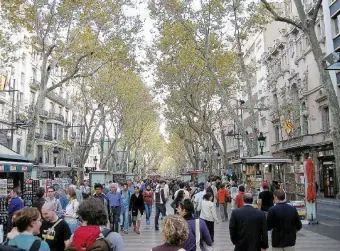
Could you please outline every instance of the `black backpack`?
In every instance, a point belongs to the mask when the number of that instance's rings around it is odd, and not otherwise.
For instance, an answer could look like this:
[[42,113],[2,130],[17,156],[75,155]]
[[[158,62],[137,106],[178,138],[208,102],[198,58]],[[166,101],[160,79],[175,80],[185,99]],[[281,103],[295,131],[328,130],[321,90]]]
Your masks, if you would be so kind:
[[[7,245],[9,244],[7,243],[2,244],[4,245],[0,245],[0,251],[27,251],[27,250],[20,248],[19,248],[16,246]],[[38,240],[35,240],[29,250],[30,251],[39,251],[41,245],[41,241],[37,239]]]

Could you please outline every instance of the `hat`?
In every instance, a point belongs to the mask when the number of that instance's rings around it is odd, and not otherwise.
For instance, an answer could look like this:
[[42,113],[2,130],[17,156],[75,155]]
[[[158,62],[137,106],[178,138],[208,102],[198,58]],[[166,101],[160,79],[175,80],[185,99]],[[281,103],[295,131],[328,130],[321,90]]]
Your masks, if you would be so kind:
[[268,187],[268,183],[266,182],[264,182],[262,186],[264,188],[262,189],[267,189]]

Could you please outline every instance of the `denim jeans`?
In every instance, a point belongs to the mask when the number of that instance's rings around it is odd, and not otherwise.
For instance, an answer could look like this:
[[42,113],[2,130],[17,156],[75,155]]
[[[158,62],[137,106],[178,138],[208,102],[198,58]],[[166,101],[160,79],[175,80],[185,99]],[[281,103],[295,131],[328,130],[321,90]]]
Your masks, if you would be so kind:
[[120,213],[121,209],[118,205],[117,207],[111,207],[112,224],[113,224],[112,230],[115,232],[119,232],[119,225]]
[[123,224],[122,224],[124,227],[124,231],[127,232],[128,232],[129,226],[129,208],[125,208],[125,210],[124,208],[122,213],[123,219]]
[[166,214],[164,212],[165,205],[163,204],[156,204],[155,209],[156,207],[155,220],[155,229],[158,230],[159,228],[159,222],[158,224],[160,214],[162,213],[162,215]]
[[152,211],[152,205],[145,204],[145,210],[146,220],[149,221],[150,219],[150,218]]

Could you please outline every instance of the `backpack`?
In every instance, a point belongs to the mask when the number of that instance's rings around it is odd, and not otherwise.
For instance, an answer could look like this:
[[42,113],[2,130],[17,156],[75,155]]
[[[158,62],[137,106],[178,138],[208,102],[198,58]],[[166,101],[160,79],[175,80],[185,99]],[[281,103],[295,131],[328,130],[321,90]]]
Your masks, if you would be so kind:
[[[0,251],[27,251],[27,250],[20,248],[19,248],[16,246],[7,245],[9,244],[7,243],[2,244],[4,245],[0,245]],[[30,251],[39,251],[41,243],[41,241],[37,239],[37,240],[34,241],[29,250]]]
[[99,226],[84,226],[77,228],[77,229],[74,234],[72,242],[68,247],[66,247],[65,251],[112,251],[111,244],[104,238],[111,232],[109,231],[105,233],[104,234],[100,232],[100,230]]

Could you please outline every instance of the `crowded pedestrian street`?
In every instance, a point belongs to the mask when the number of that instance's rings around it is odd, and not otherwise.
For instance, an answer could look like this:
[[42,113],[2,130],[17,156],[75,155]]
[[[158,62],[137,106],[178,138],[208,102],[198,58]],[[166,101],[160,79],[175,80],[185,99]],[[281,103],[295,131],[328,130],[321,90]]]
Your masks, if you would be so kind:
[[[151,216],[151,225],[146,225],[145,220],[143,218],[141,229],[141,234],[139,235],[133,232],[126,235],[122,233],[125,245],[125,251],[146,250],[151,250],[151,248],[164,243],[161,235],[161,231],[154,231],[154,215]],[[340,244],[340,240],[335,240],[320,234],[307,230],[304,228],[297,232],[296,251],[321,251],[325,250],[330,251],[339,251]],[[214,251],[234,251],[234,245],[230,242],[229,227],[229,222],[222,222],[219,224],[215,224],[215,236]],[[170,206],[168,205],[167,209],[168,213],[172,211]],[[273,250],[270,247],[268,250],[269,251]]]

